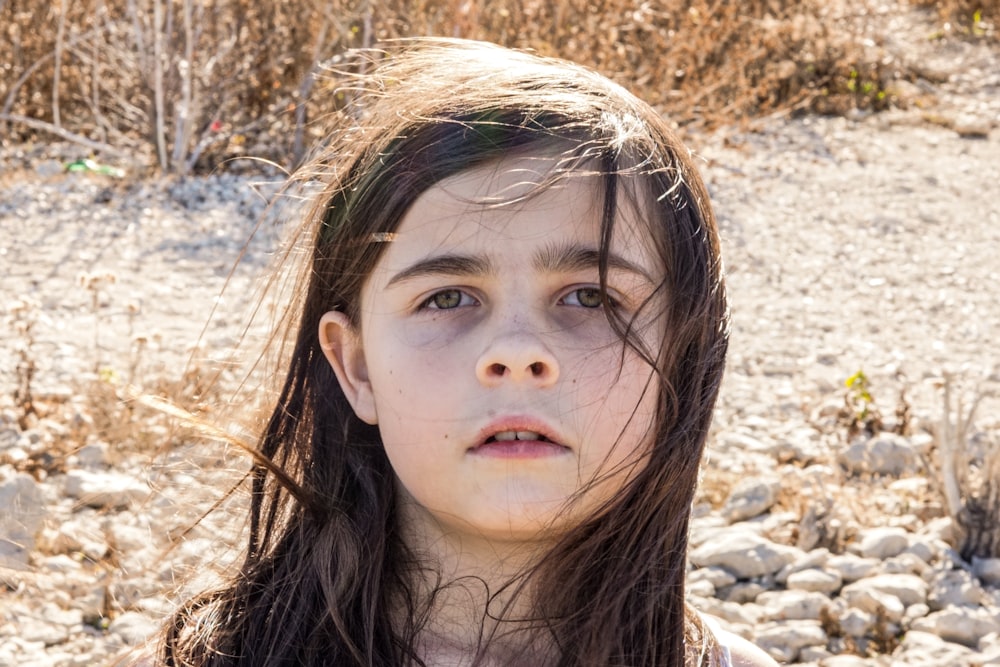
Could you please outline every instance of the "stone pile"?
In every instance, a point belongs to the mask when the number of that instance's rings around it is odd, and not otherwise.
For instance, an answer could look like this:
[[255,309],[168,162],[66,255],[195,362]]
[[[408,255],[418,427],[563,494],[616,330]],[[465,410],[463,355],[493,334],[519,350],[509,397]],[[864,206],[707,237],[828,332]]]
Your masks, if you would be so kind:
[[[692,523],[688,596],[695,607],[718,618],[724,627],[751,639],[784,664],[819,667],[923,667],[1000,665],[1000,559],[962,560],[954,550],[951,518],[922,519],[927,480],[923,477],[873,478],[860,482],[841,467],[819,464],[803,467],[786,464],[773,475],[741,478],[718,507],[699,505]],[[0,488],[0,665],[90,665],[107,663],[116,653],[151,636],[185,594],[202,589],[238,555],[244,504],[239,496],[191,530],[199,511],[211,505],[236,478],[241,463],[183,447],[155,458],[114,452],[109,444],[96,440],[67,455],[60,466],[19,473],[10,461],[38,460],[54,444],[48,421],[22,431],[9,407],[0,416]],[[819,513],[789,511],[789,497],[800,497],[812,508],[818,492],[830,495],[829,509]],[[859,490],[870,507],[884,505],[887,497],[916,513],[872,514],[856,503]],[[863,443],[869,455],[849,459],[871,468],[882,462],[878,437]]]
[[[721,509],[694,520],[688,592],[694,606],[723,620],[730,630],[750,638],[783,663],[847,667],[851,665],[931,666],[958,665],[1000,665],[1000,559],[977,559],[966,564],[952,548],[952,520],[944,517],[924,523],[911,515],[893,517],[893,525],[863,528],[836,552],[822,545],[809,517],[775,510],[774,480],[750,478],[737,485]],[[829,484],[826,489],[836,495],[838,488]],[[882,654],[866,659],[859,656]],[[869,462],[878,463],[877,454]]]
[[[12,464],[0,465],[0,666],[107,665],[117,653],[152,636],[190,588],[210,585],[211,576],[238,554],[237,537],[242,519],[227,512],[195,528],[181,540],[175,539],[192,525],[197,515],[218,498],[234,476],[218,456],[204,457],[180,448],[152,466],[148,455],[117,456],[109,444],[97,440],[75,451],[51,469],[33,468],[33,475],[17,471]],[[21,432],[10,408],[0,413],[0,461],[38,460],[53,445],[44,423]],[[194,478],[189,473],[201,466],[212,466]]]

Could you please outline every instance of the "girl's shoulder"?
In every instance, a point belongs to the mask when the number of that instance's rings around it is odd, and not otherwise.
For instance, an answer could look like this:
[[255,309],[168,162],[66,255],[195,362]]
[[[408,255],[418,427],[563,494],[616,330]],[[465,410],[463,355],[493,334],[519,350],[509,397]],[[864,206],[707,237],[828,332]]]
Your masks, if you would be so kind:
[[778,663],[761,649],[747,640],[735,634],[719,629],[714,629],[714,633],[718,642],[726,651],[730,657],[730,663],[727,667],[778,667]]

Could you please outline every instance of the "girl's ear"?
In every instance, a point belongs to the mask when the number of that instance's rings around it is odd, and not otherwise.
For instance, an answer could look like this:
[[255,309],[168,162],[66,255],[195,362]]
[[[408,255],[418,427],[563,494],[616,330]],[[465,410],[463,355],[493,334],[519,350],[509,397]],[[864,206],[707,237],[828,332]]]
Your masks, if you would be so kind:
[[378,422],[374,399],[360,336],[345,313],[330,310],[321,317],[318,334],[320,345],[356,415],[364,422],[374,426]]

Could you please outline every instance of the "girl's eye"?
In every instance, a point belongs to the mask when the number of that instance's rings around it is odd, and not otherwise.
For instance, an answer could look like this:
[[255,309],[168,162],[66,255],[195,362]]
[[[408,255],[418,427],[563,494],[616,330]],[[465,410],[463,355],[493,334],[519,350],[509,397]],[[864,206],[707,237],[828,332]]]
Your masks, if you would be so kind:
[[429,297],[422,305],[423,308],[446,310],[464,306],[474,305],[475,301],[472,297],[457,289],[447,289],[436,293]]
[[563,300],[567,305],[580,306],[586,308],[598,308],[602,306],[602,294],[599,288],[587,287],[574,290],[565,296]]

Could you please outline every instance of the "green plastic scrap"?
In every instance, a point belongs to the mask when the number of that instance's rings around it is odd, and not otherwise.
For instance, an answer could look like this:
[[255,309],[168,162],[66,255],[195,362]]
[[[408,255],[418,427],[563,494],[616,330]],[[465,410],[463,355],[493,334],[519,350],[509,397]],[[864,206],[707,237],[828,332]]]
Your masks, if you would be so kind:
[[91,159],[80,159],[66,164],[65,169],[69,172],[91,172],[118,178],[124,177],[125,173],[122,169],[100,164]]

